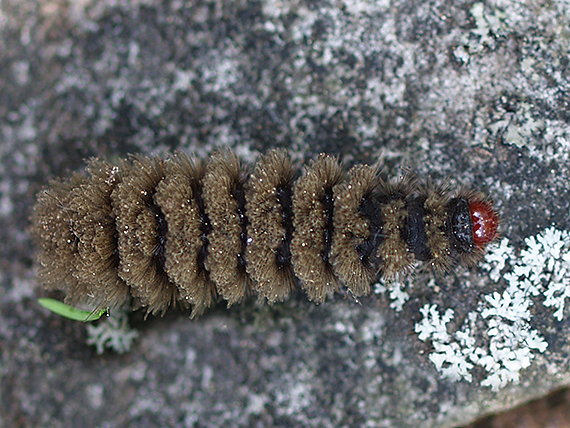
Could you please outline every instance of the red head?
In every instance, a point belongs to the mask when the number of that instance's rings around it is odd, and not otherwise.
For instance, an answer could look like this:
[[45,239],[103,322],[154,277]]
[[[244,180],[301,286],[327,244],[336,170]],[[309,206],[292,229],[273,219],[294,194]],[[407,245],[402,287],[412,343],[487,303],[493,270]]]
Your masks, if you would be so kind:
[[491,203],[479,200],[475,200],[469,204],[469,208],[473,225],[473,241],[476,246],[480,248],[493,241],[497,236],[497,230],[499,223],[499,219],[498,215],[494,210]]

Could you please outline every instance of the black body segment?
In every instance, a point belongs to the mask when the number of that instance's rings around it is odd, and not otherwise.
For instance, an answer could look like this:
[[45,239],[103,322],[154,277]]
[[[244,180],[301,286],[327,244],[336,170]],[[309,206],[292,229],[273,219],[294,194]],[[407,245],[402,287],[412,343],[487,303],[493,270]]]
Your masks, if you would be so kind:
[[402,231],[402,237],[406,242],[410,251],[418,261],[427,261],[431,259],[431,254],[428,242],[424,219],[426,214],[425,207],[424,209],[425,198],[421,197],[416,197],[410,199],[407,203],[406,207],[408,215]]
[[162,312],[174,304],[192,307],[192,316],[199,315],[217,299],[226,299],[228,306],[239,302],[251,293],[270,303],[286,299],[298,282],[310,300],[320,303],[344,285],[354,297],[370,293],[370,283],[378,273],[388,277],[409,271],[418,260],[440,272],[446,272],[457,259],[472,264],[482,256],[482,246],[474,241],[471,207],[491,203],[478,193],[462,191],[452,197],[441,187],[420,188],[413,179],[407,177],[394,184],[379,179],[377,166],[356,165],[345,176],[341,163],[335,157],[320,155],[296,181],[292,162],[285,152],[274,150],[261,157],[250,173],[230,151],[218,152],[205,163],[180,154],[164,159],[135,157],[116,166],[95,159],[89,162],[86,176],[75,174],[68,179],[53,181],[48,189],[40,193],[33,217],[33,232],[40,248],[39,256],[40,274],[48,288],[66,290],[70,303],[86,302],[98,307],[120,305],[128,296],[149,312]]
[[461,252],[471,252],[474,246],[473,225],[469,208],[469,203],[465,197],[452,198],[448,205],[449,221],[447,231],[446,231],[452,245],[455,249]]
[[323,231],[324,247],[321,253],[322,258],[324,262],[328,264],[330,259],[330,254],[332,246],[332,242],[334,230],[334,201],[333,186],[326,186],[324,189],[324,194],[322,198],[322,202],[325,212],[325,223],[323,227]]
[[361,261],[366,264],[371,263],[377,259],[376,254],[378,249],[384,238],[383,229],[384,231],[384,222],[382,212],[382,203],[370,194],[367,194],[362,197],[359,208],[359,213],[368,220],[369,234],[368,238],[363,242],[357,245],[357,250],[360,256]]
[[282,186],[278,187],[276,192],[277,202],[279,204],[282,218],[282,225],[284,229],[284,235],[276,251],[276,262],[279,269],[289,269],[292,263],[291,256],[291,249],[290,247],[294,229],[293,224],[293,213],[292,188],[290,182]]

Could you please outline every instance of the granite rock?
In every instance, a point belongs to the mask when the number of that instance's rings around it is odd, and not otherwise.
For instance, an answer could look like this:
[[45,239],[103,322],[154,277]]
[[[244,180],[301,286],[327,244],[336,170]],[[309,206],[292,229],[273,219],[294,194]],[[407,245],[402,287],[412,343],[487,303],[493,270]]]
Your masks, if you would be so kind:
[[[35,1],[4,0],[0,5],[0,308],[0,427],[27,426],[155,427],[162,426],[452,427],[568,385],[570,318],[564,301],[570,296],[569,201],[570,6],[565,1],[371,1],[133,0]],[[128,353],[98,352],[86,343],[85,325],[51,315],[35,302],[41,294],[33,263],[34,248],[27,230],[35,195],[51,178],[84,168],[84,158],[96,156],[116,161],[130,153],[163,154],[179,150],[205,157],[218,147],[230,147],[249,162],[271,147],[285,147],[299,164],[323,152],[340,155],[346,164],[381,161],[386,176],[396,177],[410,171],[425,179],[484,189],[493,197],[502,216],[502,239],[483,264],[473,268],[459,267],[443,278],[421,271],[396,283],[376,283],[373,294],[358,301],[343,295],[316,307],[299,293],[283,304],[259,306],[253,300],[227,310],[221,304],[196,321],[177,311],[144,321],[141,312],[129,316],[139,335]]]

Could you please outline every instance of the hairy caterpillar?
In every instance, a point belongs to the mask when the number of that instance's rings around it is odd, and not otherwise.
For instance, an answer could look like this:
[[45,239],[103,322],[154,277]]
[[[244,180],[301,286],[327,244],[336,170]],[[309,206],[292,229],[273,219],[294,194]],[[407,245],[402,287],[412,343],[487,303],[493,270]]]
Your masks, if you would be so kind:
[[393,185],[378,178],[378,166],[357,165],[346,174],[336,157],[322,155],[308,166],[300,177],[295,179],[291,160],[284,152],[275,150],[265,155],[248,171],[231,152],[216,153],[206,163],[180,154],[165,159],[136,157],[115,166],[98,159],[90,160],[87,167],[88,175],[73,174],[70,178],[53,181],[48,189],[40,193],[33,214],[33,232],[40,248],[40,274],[49,289],[65,289],[69,303],[88,302],[99,308],[121,304],[129,295],[150,313],[162,312],[175,303],[192,307],[192,316],[200,314],[217,298],[225,299],[230,305],[240,301],[251,291],[270,303],[285,300],[298,282],[311,301],[322,302],[343,285],[355,296],[368,294],[373,277],[379,273],[387,277],[410,270],[415,260],[426,262],[437,271],[446,272],[458,259],[471,265],[481,257],[484,246],[496,238],[499,219],[489,200],[475,191],[462,191],[451,197],[443,187],[418,186],[415,179],[408,177]]

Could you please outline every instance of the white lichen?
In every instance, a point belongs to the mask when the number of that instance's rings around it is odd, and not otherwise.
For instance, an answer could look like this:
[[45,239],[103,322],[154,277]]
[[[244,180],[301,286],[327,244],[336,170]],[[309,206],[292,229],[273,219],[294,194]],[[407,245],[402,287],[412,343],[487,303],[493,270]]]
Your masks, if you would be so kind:
[[97,325],[87,324],[87,344],[96,346],[97,354],[102,354],[106,348],[114,351],[120,354],[130,351],[133,342],[138,336],[138,331],[129,327],[127,314],[123,311],[119,310],[113,313],[111,317],[101,320]]
[[487,264],[482,265],[490,271],[489,276],[494,282],[498,281],[501,275],[501,271],[505,268],[506,261],[515,255],[512,248],[509,244],[508,238],[503,238],[498,244],[494,244],[489,247],[485,257]]
[[376,295],[387,293],[388,291],[390,300],[391,300],[390,307],[397,312],[401,311],[404,305],[410,299],[410,294],[405,290],[411,290],[412,287],[411,278],[398,278],[388,279],[382,278],[378,283],[374,284],[373,288]]
[[[536,296],[540,294],[544,296],[543,306],[557,308],[553,315],[560,322],[563,318],[566,298],[570,298],[570,233],[552,227],[535,236],[528,237],[525,241],[527,248],[521,251],[520,257],[515,258],[512,251],[499,250],[508,246],[508,242],[505,238],[498,247],[491,247],[486,258],[488,264],[484,265],[491,273],[505,270],[505,261],[509,262],[511,268],[502,275],[508,284],[512,294],[517,288],[526,296]],[[498,260],[502,254],[504,260],[501,264]]]
[[494,391],[503,387],[509,382],[518,383],[520,379],[520,371],[528,367],[535,356],[534,350],[543,353],[548,345],[536,330],[532,329],[529,323],[531,316],[529,308],[533,303],[528,294],[522,289],[510,285],[501,295],[497,292],[484,296],[484,301],[477,310],[486,323],[488,340],[486,344],[471,355],[471,360],[485,369],[489,375],[481,382],[482,386],[490,386]]
[[447,379],[473,381],[472,370],[476,367],[484,369],[487,375],[480,384],[496,391],[510,383],[519,384],[521,371],[530,366],[537,353],[544,353],[548,344],[537,330],[530,325],[532,314],[529,308],[540,301],[547,308],[554,307],[553,317],[558,321],[563,320],[566,298],[570,298],[570,233],[552,227],[525,240],[527,247],[517,256],[506,238],[497,244],[490,246],[483,267],[487,269],[492,280],[498,282],[496,291],[483,296],[476,310],[469,312],[462,325],[454,332],[448,331],[448,325],[453,319],[454,311],[447,307],[442,316],[436,305],[426,304],[422,309],[423,319],[416,325],[415,330],[420,340],[431,342],[434,350],[429,356],[436,368]]
[[421,341],[431,340],[435,351],[429,355],[429,359],[433,362],[437,370],[441,372],[444,377],[455,381],[464,378],[470,382],[473,376],[468,372],[473,368],[473,364],[468,361],[468,346],[462,348],[462,344],[467,344],[472,342],[471,338],[463,332],[456,332],[455,339],[447,332],[447,323],[453,319],[454,313],[452,309],[448,308],[442,317],[437,309],[437,305],[431,305],[427,304],[420,310],[424,317],[422,321],[416,325],[415,330]]

